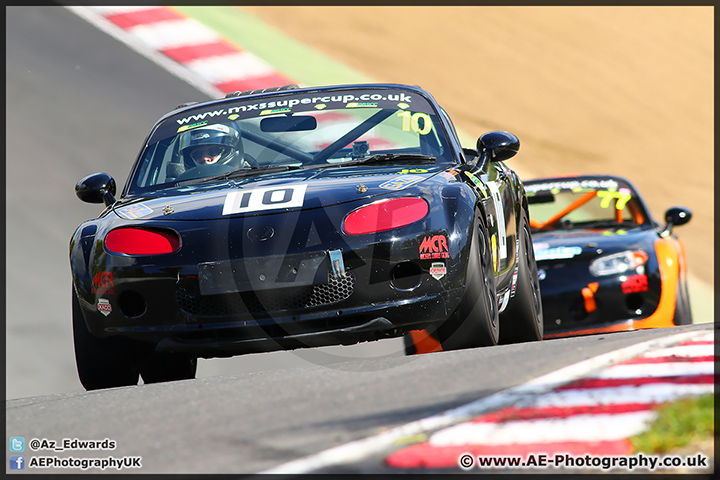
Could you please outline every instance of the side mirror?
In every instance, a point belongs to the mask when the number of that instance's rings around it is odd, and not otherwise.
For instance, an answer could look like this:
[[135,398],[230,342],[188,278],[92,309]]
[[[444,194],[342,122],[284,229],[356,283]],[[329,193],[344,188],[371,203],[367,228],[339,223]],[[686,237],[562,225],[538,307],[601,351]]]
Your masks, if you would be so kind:
[[676,207],[678,206],[667,209],[665,213],[666,225],[661,234],[661,236],[665,237],[670,235],[673,227],[680,226],[686,224],[691,220],[692,212],[688,209],[684,207]]
[[486,158],[490,161],[504,161],[516,155],[520,147],[519,139],[514,135],[508,132],[500,131],[488,132],[480,136],[477,142],[477,149],[481,156]]
[[109,175],[105,173],[93,173],[83,178],[76,184],[75,189],[76,194],[80,200],[89,203],[105,203],[106,207],[115,203],[116,183],[114,179]]

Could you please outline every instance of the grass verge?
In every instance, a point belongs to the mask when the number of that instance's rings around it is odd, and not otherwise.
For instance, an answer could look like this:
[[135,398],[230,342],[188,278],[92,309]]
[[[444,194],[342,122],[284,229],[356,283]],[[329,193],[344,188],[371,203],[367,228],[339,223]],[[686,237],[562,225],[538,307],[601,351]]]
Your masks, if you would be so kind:
[[705,395],[684,398],[661,406],[657,411],[657,417],[648,430],[629,439],[634,453],[663,454],[695,445],[699,445],[713,440],[714,434],[714,393]]

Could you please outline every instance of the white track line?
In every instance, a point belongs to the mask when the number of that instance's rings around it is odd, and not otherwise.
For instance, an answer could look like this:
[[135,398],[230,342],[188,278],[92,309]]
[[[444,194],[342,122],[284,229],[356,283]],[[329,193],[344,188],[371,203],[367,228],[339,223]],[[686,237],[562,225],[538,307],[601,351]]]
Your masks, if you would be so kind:
[[195,74],[214,84],[235,80],[242,80],[276,73],[272,66],[258,57],[247,52],[236,52],[238,53],[203,58],[186,63],[185,66]]
[[675,400],[682,397],[714,393],[714,384],[686,384],[660,383],[636,386],[632,385],[628,386],[586,389],[577,389],[552,391],[545,394],[521,401],[518,406],[524,408],[537,408],[554,407],[567,408],[571,407],[632,404],[638,402],[638,398],[642,399],[642,403],[661,403]]
[[648,364],[623,364],[610,367],[602,371],[586,377],[596,379],[624,379],[642,377],[670,377],[696,375],[713,375],[715,364],[711,361],[703,361],[701,362],[688,362],[668,363],[658,364],[654,363]]
[[144,44],[155,50],[159,51],[168,48],[174,48],[186,46],[201,45],[205,43],[212,43],[220,40],[219,35],[214,32],[193,19],[185,18],[186,19],[169,20],[140,25],[126,29],[127,32],[138,39]]
[[714,355],[714,345],[681,345],[683,346],[678,346],[648,353],[645,357],[651,358],[671,356],[684,357],[696,356],[700,355],[709,356]]

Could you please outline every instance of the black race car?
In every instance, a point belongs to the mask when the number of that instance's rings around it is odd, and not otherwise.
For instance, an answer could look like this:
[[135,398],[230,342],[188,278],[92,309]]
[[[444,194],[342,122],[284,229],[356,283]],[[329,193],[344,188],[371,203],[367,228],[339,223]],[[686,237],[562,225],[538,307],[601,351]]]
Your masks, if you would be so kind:
[[541,287],[545,325],[545,338],[671,326],[693,323],[687,283],[687,265],[683,243],[673,231],[673,227],[685,224],[691,219],[691,211],[683,207],[673,207],[666,210],[664,226],[654,221],[645,203],[635,187],[625,178],[606,175],[575,175],[524,181],[530,205],[530,222]]
[[81,200],[106,206],[97,218],[80,224],[70,242],[75,353],[80,380],[86,389],[136,384],[141,374],[144,383],[194,378],[197,357],[209,358],[285,349],[354,343],[405,334],[408,353],[415,353],[419,330],[446,350],[542,339],[542,308],[530,234],[527,197],[519,177],[502,162],[518,152],[519,140],[507,132],[488,132],[479,138],[476,149],[462,148],[448,114],[420,87],[388,84],[370,84],[306,88],[289,86],[228,94],[225,98],[180,106],[158,120],[147,136],[119,199],[114,179],[103,173],[94,173],[77,182],[76,193]]

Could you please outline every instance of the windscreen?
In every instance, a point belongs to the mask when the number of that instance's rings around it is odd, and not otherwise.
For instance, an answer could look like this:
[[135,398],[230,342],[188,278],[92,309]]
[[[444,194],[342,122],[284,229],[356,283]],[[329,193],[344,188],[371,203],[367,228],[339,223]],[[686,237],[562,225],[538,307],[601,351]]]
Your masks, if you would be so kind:
[[166,119],[156,127],[141,155],[130,179],[128,194],[141,194],[173,187],[188,181],[194,182],[243,169],[254,169],[256,173],[275,172],[280,168],[328,168],[383,155],[390,157],[416,155],[431,157],[438,163],[454,161],[449,154],[446,133],[432,104],[416,91],[388,88],[307,92],[289,91],[263,97],[239,98],[193,110],[188,110]]
[[586,228],[625,228],[641,225],[647,222],[644,210],[631,186],[615,179],[580,179],[554,180],[538,182],[525,182],[525,188],[528,196],[531,228],[536,231],[543,230]]

